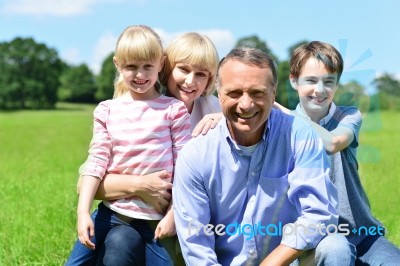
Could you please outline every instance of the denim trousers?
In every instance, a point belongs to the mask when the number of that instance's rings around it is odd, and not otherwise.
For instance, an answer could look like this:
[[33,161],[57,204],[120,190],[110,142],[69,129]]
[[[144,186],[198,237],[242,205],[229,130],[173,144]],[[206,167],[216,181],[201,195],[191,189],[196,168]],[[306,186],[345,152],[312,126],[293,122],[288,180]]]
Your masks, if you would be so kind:
[[69,257],[65,265],[71,266],[76,265],[143,265],[147,266],[160,265],[167,266],[175,264],[177,237],[166,238],[159,240],[154,240],[154,232],[157,225],[158,221],[151,221],[136,219],[128,223],[120,219],[117,214],[102,203],[100,203],[97,210],[94,211],[91,216],[95,226],[95,236],[92,240],[96,246],[96,250],[91,250],[87,248],[77,240]]
[[365,266],[373,266],[377,265],[392,266],[400,265],[400,249],[397,247],[383,236],[367,236],[356,246],[349,242],[345,236],[338,234],[332,234],[322,239],[315,249],[304,253],[298,260],[291,264],[291,266],[306,265],[333,265],[344,266],[348,265]]

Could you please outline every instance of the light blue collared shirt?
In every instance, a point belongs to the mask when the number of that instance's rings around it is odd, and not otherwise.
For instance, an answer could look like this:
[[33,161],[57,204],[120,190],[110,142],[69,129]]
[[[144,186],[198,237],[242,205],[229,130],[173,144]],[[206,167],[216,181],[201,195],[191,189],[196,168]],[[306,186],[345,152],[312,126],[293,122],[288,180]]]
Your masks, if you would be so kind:
[[[336,189],[329,179],[329,163],[321,140],[312,128],[298,118],[284,114],[273,108],[263,135],[252,156],[242,150],[231,137],[224,118],[218,125],[205,136],[199,136],[189,141],[180,152],[176,166],[173,190],[174,210],[177,232],[185,260],[187,265],[243,265],[247,263],[258,263],[281,243],[296,249],[303,250],[314,248],[323,236],[318,233],[300,229],[321,225],[337,224],[338,218],[336,210],[337,198]],[[288,232],[297,225],[297,233]]]

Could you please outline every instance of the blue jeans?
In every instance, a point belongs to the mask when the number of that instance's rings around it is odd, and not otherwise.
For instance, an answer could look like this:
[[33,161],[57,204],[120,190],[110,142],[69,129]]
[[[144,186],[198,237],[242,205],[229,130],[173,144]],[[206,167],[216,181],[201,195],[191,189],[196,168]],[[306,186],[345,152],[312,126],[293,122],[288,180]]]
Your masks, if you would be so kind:
[[323,238],[318,244],[315,249],[305,251],[300,258],[291,263],[290,266],[306,265],[331,266],[352,266],[355,264],[356,254],[356,250],[355,246],[350,243],[344,235],[338,234],[331,234]]
[[165,266],[174,265],[176,238],[167,238],[160,240],[154,240],[154,231],[157,225],[158,221],[151,221],[136,219],[129,223],[124,222],[123,220],[119,219],[115,212],[111,210],[102,203],[100,203],[97,210],[91,216],[95,225],[95,239],[91,239],[96,245],[96,250],[94,251],[87,248],[78,241],[76,243],[66,264],[67,265],[161,265]]
[[400,249],[397,247],[383,236],[367,236],[361,243],[357,245],[357,256],[356,265],[360,266],[374,265],[380,265],[391,266],[400,265]]

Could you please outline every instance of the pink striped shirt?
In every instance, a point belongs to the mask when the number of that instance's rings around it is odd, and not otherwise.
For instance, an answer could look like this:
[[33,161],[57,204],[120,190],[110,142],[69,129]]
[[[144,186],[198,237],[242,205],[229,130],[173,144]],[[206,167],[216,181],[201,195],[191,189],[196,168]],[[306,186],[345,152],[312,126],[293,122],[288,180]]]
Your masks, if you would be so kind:
[[[178,152],[190,138],[190,117],[184,104],[173,98],[165,96],[161,96],[154,100],[148,101],[137,101],[122,97],[101,102],[94,111],[94,123],[93,136],[89,150],[89,155],[85,163],[80,167],[80,174],[94,176],[102,179],[105,173],[126,174],[144,175],[166,169],[171,176]],[[115,201],[104,201],[105,205],[117,212],[126,216],[139,219],[158,220],[162,218],[163,214],[157,213],[151,205],[145,203],[138,197],[131,197]]]

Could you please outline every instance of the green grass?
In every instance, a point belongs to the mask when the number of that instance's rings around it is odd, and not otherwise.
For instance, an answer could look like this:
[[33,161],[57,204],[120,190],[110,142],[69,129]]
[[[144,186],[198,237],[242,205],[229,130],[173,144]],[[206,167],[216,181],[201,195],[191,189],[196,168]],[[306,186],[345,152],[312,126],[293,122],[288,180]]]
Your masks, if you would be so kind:
[[365,117],[360,136],[359,161],[360,163],[360,174],[363,185],[369,197],[370,202],[373,214],[385,225],[387,231],[386,236],[398,246],[400,246],[400,188],[399,190],[400,181],[399,177],[400,173],[400,162],[398,162],[400,142],[400,125],[398,121],[400,114],[399,112],[376,112]]
[[[0,214],[0,265],[63,265],[70,252],[76,237],[75,223],[77,198],[76,185],[78,168],[86,158],[88,145],[91,138],[93,105],[70,105],[64,104],[54,111],[32,111],[0,112],[0,200],[2,207]],[[387,112],[366,116],[360,140],[361,145],[359,154],[362,180],[370,199],[374,214],[388,227],[388,238],[400,246],[400,225],[396,222],[400,219],[399,209],[400,203],[398,174],[400,170],[400,164],[395,162],[400,137],[398,133],[400,129],[396,120],[400,114]]]

